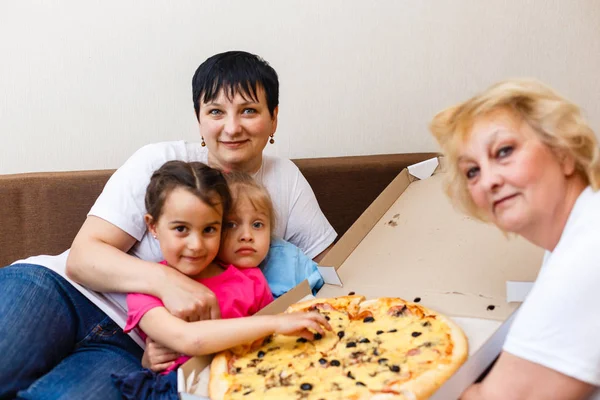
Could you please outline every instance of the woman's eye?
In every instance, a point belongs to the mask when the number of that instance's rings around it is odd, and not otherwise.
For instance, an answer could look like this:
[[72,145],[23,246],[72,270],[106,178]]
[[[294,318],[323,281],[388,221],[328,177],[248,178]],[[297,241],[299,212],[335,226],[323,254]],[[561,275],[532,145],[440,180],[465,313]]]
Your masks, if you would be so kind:
[[469,168],[465,173],[465,177],[466,175],[467,179],[471,179],[475,177],[479,171],[479,168],[477,167],[471,167],[473,168]]
[[177,226],[174,228],[177,232],[182,233],[186,232],[187,228],[184,226]]
[[212,116],[220,115],[222,113],[221,110],[215,109],[213,109],[209,111],[209,115],[214,115]]
[[241,112],[244,114],[253,114],[257,112],[256,109],[252,108],[246,108]]
[[498,158],[503,158],[508,156],[511,155],[514,149],[512,146],[504,146],[497,151],[496,156]]
[[254,222],[253,224],[253,228],[258,229],[259,229],[265,226],[264,225],[262,222]]

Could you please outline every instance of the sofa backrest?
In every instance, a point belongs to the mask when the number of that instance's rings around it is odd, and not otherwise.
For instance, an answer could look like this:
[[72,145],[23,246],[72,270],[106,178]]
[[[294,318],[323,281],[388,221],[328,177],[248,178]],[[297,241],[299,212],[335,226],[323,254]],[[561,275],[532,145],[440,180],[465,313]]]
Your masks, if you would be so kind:
[[[114,170],[97,170],[91,171],[57,172],[0,175],[0,267],[19,259],[38,254],[58,254],[70,247],[90,208]],[[340,237],[401,170],[411,164],[433,157],[433,153],[405,154],[300,159],[294,160],[312,187],[324,213]]]

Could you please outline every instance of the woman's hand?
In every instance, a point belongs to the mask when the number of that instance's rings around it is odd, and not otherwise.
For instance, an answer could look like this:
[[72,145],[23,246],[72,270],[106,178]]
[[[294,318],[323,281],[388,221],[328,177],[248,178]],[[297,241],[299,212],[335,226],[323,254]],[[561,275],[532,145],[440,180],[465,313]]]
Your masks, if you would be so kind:
[[159,290],[159,296],[163,302],[166,308],[172,315],[185,321],[190,322],[220,318],[220,311],[217,299],[214,293],[205,286],[186,276],[171,267],[163,266],[166,277],[163,284]]
[[156,372],[160,372],[165,370],[175,363],[173,362],[181,356],[180,354],[154,341],[149,336],[146,340],[146,348],[142,360],[142,366]]
[[282,314],[274,315],[274,333],[292,336],[299,336],[309,340],[313,340],[315,336],[311,330],[316,332],[321,335],[325,335],[325,330],[331,331],[332,329],[329,323],[324,316],[316,312],[311,312],[307,313],[303,312],[295,312],[297,313]]

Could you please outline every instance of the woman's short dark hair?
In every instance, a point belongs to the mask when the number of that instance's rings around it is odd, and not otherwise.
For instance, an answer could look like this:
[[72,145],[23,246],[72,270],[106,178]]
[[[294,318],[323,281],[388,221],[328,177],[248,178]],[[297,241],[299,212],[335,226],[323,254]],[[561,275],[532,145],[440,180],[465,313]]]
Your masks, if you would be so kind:
[[199,120],[200,104],[214,100],[223,88],[228,99],[232,100],[236,93],[241,94],[246,100],[251,99],[258,103],[257,90],[260,86],[264,89],[269,112],[272,116],[279,102],[279,85],[277,73],[266,61],[259,56],[242,51],[230,51],[218,54],[209,58],[198,67],[193,77],[192,82],[193,99],[196,116]]
[[146,211],[156,222],[162,213],[165,201],[170,192],[177,188],[182,188],[186,189],[208,205],[214,207],[221,203],[224,217],[229,212],[231,205],[231,195],[226,181],[221,171],[210,167],[200,162],[185,162],[176,160],[167,162],[154,172],[147,187],[145,199]]

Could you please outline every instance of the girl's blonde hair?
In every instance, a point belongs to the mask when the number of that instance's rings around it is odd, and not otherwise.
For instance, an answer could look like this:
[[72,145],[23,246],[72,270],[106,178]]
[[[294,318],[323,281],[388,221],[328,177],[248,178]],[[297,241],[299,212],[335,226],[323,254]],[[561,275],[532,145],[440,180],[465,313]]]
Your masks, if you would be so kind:
[[231,193],[232,203],[230,209],[234,213],[241,201],[246,200],[257,210],[264,212],[269,218],[271,234],[272,236],[276,221],[276,217],[275,212],[271,198],[265,187],[256,181],[253,177],[246,173],[233,171],[225,174],[225,178],[229,187]]
[[475,96],[468,100],[439,112],[430,123],[430,129],[446,157],[449,175],[447,193],[454,203],[469,214],[483,220],[483,216],[473,202],[468,192],[466,179],[457,167],[460,147],[468,140],[473,125],[477,119],[498,110],[508,110],[528,124],[536,133],[542,142],[555,152],[571,156],[575,160],[576,170],[594,190],[598,190],[600,183],[600,153],[595,135],[581,114],[579,107],[559,95],[549,87],[536,80],[526,79],[511,79],[495,84],[482,93]]

